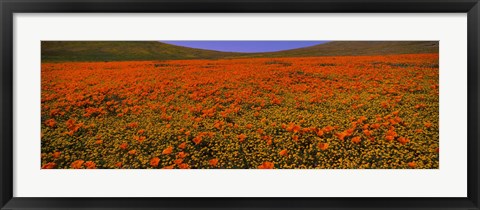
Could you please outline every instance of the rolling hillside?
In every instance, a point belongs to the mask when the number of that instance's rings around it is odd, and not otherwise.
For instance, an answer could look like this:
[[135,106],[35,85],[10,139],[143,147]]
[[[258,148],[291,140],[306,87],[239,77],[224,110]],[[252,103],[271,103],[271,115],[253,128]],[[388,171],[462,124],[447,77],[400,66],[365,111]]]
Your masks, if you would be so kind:
[[41,46],[41,52],[42,62],[69,61],[108,61],[131,60],[169,60],[192,59],[215,59],[238,55],[241,53],[230,53],[190,48],[172,45],[154,41],[42,41]]
[[430,53],[439,53],[439,42],[435,41],[334,41],[309,47],[268,53],[260,53],[248,55],[238,55],[235,57],[300,57],[323,56],[334,56],[357,55],[375,55],[398,54],[407,54]]
[[194,59],[250,58],[273,57],[300,57],[323,56],[371,55],[404,54],[427,53],[439,53],[439,42],[435,41],[335,41],[309,47],[268,53],[236,53],[197,49],[172,45],[154,41],[42,41],[42,62],[83,61],[107,61],[130,60],[171,60]]

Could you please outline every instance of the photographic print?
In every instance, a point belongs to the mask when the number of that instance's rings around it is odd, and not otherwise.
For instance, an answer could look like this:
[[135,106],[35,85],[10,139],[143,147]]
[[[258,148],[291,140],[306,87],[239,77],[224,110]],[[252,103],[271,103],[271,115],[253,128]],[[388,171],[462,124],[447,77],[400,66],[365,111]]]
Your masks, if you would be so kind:
[[303,41],[41,41],[41,152],[41,169],[439,169],[439,41]]

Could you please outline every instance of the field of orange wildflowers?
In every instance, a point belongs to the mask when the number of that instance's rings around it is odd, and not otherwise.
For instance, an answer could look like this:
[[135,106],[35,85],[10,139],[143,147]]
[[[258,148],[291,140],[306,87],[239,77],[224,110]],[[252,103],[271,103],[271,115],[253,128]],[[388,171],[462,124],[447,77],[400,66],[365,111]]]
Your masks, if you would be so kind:
[[46,169],[58,168],[89,169],[100,168],[123,169],[258,169],[358,169],[362,168],[381,169],[434,169],[439,167],[439,81],[438,54],[406,54],[404,55],[283,58],[270,58],[207,60],[95,62],[42,63],[41,78],[41,168]]

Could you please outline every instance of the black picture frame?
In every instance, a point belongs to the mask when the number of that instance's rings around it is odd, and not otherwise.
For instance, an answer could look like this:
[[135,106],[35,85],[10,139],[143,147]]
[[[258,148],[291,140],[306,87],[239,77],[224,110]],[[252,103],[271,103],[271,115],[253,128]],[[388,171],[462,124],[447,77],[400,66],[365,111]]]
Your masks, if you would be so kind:
[[[336,0],[233,0],[227,1],[215,0],[74,0],[0,0],[1,16],[1,52],[0,117],[2,125],[0,131],[0,189],[0,209],[168,209],[375,209],[479,209],[479,123],[479,59],[479,20],[480,6],[477,0]],[[312,198],[40,198],[13,197],[13,139],[13,111],[16,107],[13,103],[13,14],[18,13],[204,13],[202,12],[217,13],[321,13],[325,12],[332,13],[467,13],[468,23],[468,158],[468,196],[464,198]]]

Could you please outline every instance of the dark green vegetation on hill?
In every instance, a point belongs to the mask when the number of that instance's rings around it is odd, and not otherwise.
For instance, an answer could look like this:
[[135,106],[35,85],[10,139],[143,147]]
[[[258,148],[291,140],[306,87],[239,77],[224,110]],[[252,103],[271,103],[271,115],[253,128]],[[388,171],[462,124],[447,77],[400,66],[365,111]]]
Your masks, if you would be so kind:
[[422,53],[438,53],[439,49],[439,42],[435,41],[335,41],[309,47],[268,53],[240,53],[222,52],[210,50],[197,49],[172,45],[154,41],[42,41],[41,52],[42,62],[84,61],[110,61],[133,60],[176,60],[199,59],[249,58],[272,57],[293,57],[326,56],[361,55],[411,54]]
[[234,56],[239,53],[228,53],[215,51],[189,48],[167,44],[155,41],[42,41],[41,51],[42,61],[111,61],[134,60],[170,60],[193,59],[216,59],[223,58],[227,56]]
[[398,54],[408,54],[431,53],[439,53],[439,42],[435,41],[335,41],[309,47],[295,49],[268,53],[258,53],[250,55],[241,55],[236,57],[299,57],[322,56],[339,56],[362,55],[375,55]]

